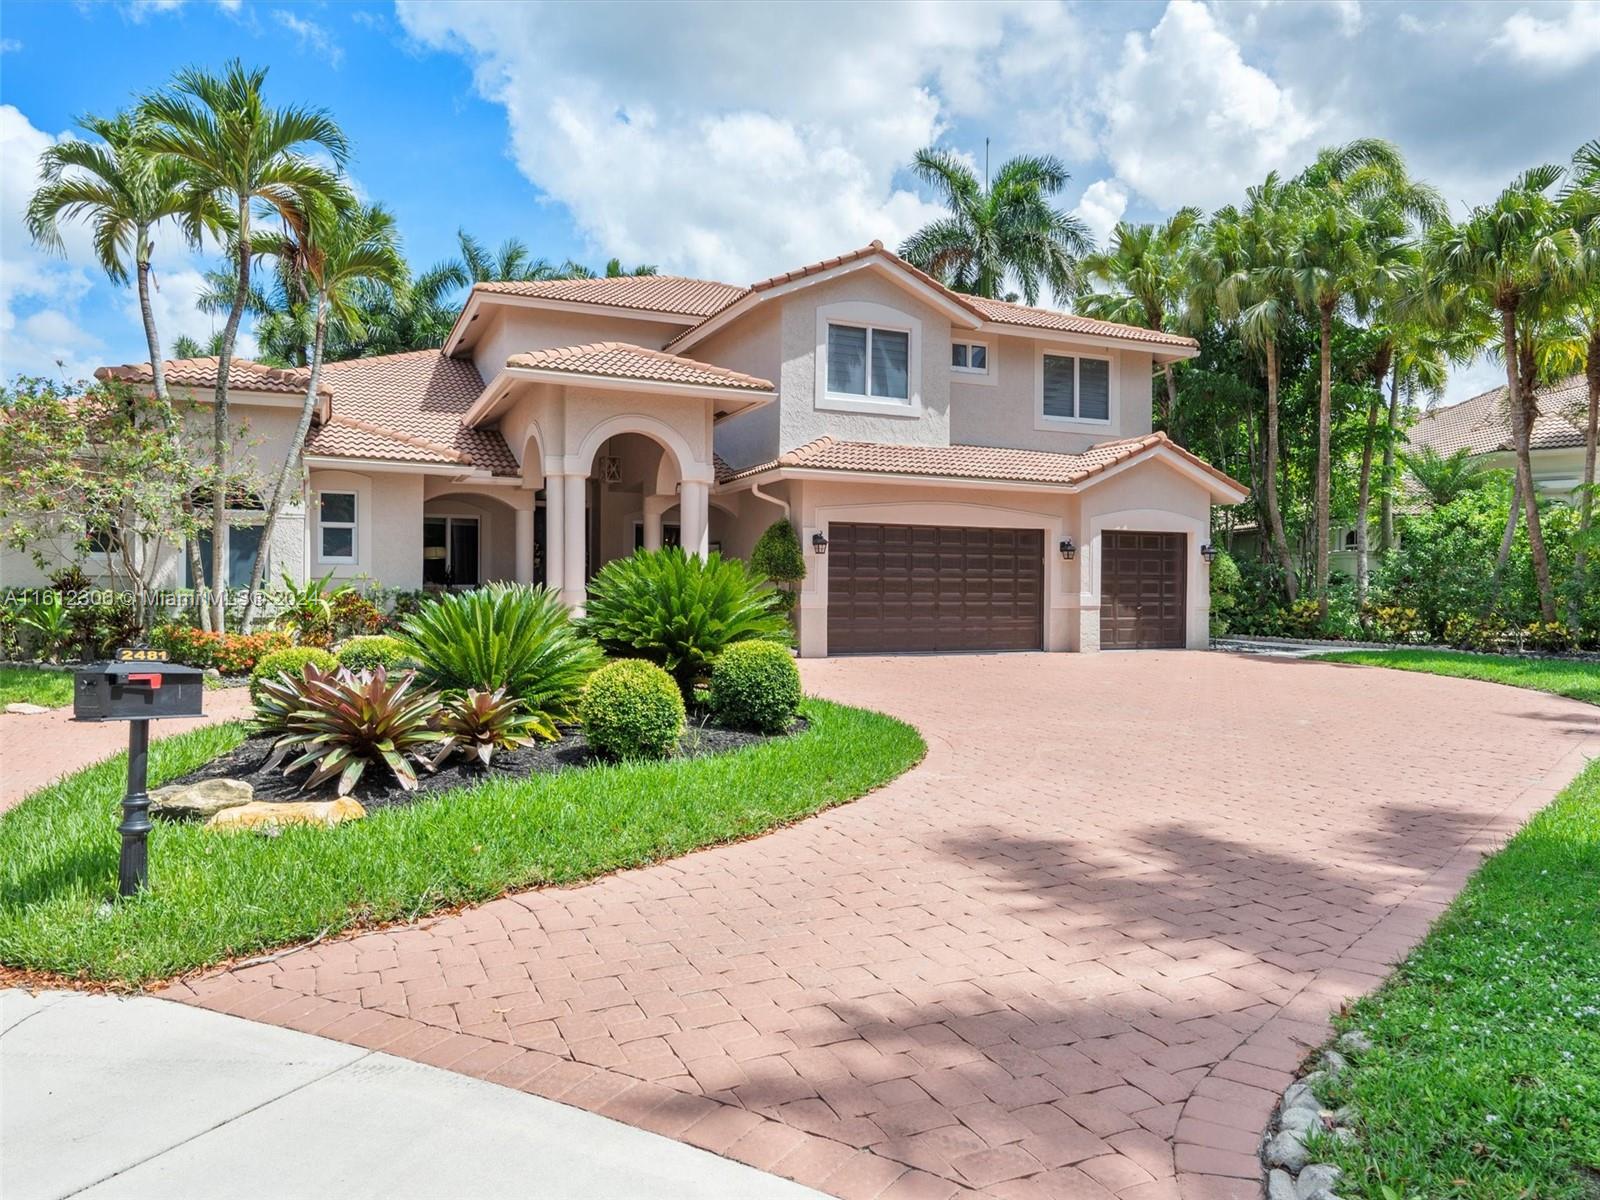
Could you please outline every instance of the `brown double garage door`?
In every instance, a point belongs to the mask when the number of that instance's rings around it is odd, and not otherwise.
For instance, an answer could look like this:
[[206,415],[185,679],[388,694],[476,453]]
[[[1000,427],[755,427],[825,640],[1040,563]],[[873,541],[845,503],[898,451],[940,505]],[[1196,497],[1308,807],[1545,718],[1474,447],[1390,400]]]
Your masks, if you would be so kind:
[[[1044,646],[1044,536],[1041,530],[843,523],[829,525],[828,645],[830,653],[1037,650]],[[1101,644],[1105,649],[1184,646],[1184,563],[1182,534],[1103,533]]]

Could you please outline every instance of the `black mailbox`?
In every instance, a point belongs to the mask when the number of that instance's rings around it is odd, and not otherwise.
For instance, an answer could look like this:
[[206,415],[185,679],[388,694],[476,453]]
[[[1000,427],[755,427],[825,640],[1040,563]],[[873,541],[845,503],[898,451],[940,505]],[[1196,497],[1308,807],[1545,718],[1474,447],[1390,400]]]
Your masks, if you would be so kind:
[[202,716],[203,672],[197,668],[164,662],[115,661],[91,664],[77,670],[74,697],[74,719],[89,721],[131,721],[180,717]]

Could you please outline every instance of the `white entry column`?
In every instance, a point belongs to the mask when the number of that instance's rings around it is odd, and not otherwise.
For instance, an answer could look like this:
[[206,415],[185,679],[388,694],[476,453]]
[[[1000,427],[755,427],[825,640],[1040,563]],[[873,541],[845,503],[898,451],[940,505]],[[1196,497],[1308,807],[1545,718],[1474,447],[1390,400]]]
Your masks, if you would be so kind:
[[563,600],[572,609],[581,609],[586,596],[587,541],[587,476],[569,475],[561,480],[565,492],[563,517],[564,545],[562,583]]
[[515,541],[515,555],[514,576],[517,583],[528,584],[533,583],[534,557],[534,525],[535,505],[533,492],[518,496],[519,505],[515,511],[514,537]]
[[705,559],[709,553],[709,482],[684,480],[680,486],[681,540],[685,553]]
[[545,481],[546,540],[545,545],[545,585],[559,594],[563,587],[564,553],[564,477],[546,474]]
[[663,544],[663,515],[675,502],[675,497],[668,495],[649,495],[644,498],[642,509],[642,536],[643,548],[647,551],[661,550]]

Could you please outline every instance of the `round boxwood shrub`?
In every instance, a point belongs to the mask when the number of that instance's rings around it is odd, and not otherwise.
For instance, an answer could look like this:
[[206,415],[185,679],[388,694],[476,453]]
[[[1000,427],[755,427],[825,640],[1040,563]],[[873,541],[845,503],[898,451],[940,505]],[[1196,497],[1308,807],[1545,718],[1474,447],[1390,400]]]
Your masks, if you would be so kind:
[[261,681],[285,674],[298,675],[304,665],[308,662],[325,671],[335,671],[340,664],[333,654],[320,648],[299,646],[273,652],[262,657],[250,673],[249,688],[252,702],[259,701]]
[[686,711],[678,686],[664,669],[643,660],[619,660],[605,665],[591,675],[579,701],[579,716],[586,739],[597,753],[613,759],[665,758],[675,748],[686,723]]
[[400,639],[386,635],[365,635],[350,638],[341,645],[336,656],[340,665],[353,671],[370,669],[380,666],[392,671],[397,668],[408,668],[417,666],[416,654]]
[[723,726],[776,734],[787,728],[797,713],[801,697],[801,681],[795,662],[787,649],[774,643],[753,641],[734,644],[723,651],[713,667],[709,692],[709,704],[713,717]]

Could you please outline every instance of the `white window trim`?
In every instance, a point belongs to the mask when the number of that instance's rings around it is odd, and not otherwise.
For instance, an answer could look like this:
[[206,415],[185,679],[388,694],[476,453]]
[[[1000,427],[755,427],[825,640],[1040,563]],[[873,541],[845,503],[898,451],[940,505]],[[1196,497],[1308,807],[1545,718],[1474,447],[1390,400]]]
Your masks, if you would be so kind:
[[[333,564],[354,564],[359,562],[361,502],[359,493],[352,489],[329,488],[317,492],[315,497],[316,529],[316,559],[318,563]],[[352,499],[354,519],[348,522],[324,522],[322,516],[322,503],[324,496],[347,495]],[[348,528],[351,533],[351,554],[347,556],[332,556],[324,553],[323,527],[341,529]]]
[[961,345],[982,347],[985,351],[986,366],[982,370],[969,367],[950,366],[953,381],[964,384],[996,385],[997,378],[996,345],[992,340],[962,336],[952,338],[951,342],[952,348],[957,345]]
[[[1074,348],[1053,346],[1039,348],[1035,357],[1035,411],[1034,428],[1039,431],[1081,429],[1099,431],[1118,426],[1120,416],[1119,377],[1118,362],[1115,356],[1097,353],[1083,353]],[[1108,417],[1102,420],[1079,417],[1066,418],[1046,415],[1044,409],[1044,370],[1046,356],[1074,358],[1074,401],[1081,394],[1078,382],[1078,364],[1086,358],[1108,363]]]
[[[908,313],[879,304],[855,301],[844,301],[817,307],[816,312],[816,339],[814,407],[818,410],[913,418],[919,418],[923,415],[921,370],[922,358],[922,322]],[[830,391],[828,385],[828,327],[834,324],[904,333],[908,334],[908,397],[905,401]]]

